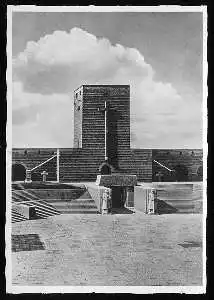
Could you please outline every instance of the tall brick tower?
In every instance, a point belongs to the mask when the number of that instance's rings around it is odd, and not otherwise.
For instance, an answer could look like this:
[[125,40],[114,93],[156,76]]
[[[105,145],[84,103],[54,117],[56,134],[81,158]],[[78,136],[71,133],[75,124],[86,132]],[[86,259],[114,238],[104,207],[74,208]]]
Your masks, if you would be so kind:
[[130,87],[127,85],[84,85],[75,90],[74,95],[74,148],[82,148],[83,150],[87,150],[97,149],[103,156],[103,160],[107,159],[109,164],[110,164],[117,170],[120,157],[124,156],[124,152],[130,151]]

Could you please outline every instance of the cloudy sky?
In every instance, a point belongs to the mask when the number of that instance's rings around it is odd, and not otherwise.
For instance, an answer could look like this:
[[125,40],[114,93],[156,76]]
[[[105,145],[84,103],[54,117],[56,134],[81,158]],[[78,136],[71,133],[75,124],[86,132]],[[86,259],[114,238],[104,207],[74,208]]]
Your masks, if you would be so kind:
[[44,13],[36,12],[13,12],[12,50],[13,54],[13,139],[13,147],[73,147],[73,90],[83,84],[130,84],[131,92],[131,125],[132,147],[139,148],[202,148],[202,43],[203,39],[202,26],[202,13],[198,12],[161,13],[137,12],[63,12],[48,12]]

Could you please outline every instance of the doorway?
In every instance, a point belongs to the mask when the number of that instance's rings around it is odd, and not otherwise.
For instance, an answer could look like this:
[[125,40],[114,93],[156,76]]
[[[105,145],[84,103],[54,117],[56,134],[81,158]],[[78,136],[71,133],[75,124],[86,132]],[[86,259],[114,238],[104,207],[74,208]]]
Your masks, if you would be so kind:
[[124,207],[125,200],[124,189],[124,188],[119,186],[115,186],[113,187],[112,188],[112,208],[120,208]]
[[102,175],[110,175],[111,173],[111,169],[109,165],[108,164],[104,164],[101,168],[100,173]]
[[16,164],[12,165],[12,181],[24,181],[26,177],[26,171],[25,167],[21,164]]

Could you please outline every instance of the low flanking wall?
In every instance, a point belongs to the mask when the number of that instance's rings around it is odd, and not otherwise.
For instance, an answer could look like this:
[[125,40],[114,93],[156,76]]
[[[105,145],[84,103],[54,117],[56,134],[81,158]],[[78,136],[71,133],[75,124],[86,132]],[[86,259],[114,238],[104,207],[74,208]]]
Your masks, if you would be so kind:
[[134,202],[136,210],[139,210],[145,213],[147,209],[146,207],[147,203],[148,195],[148,191],[152,188],[156,189],[157,193],[157,213],[203,213],[203,187],[202,183],[162,183],[164,184],[156,183],[153,184],[143,184],[140,186],[136,186],[134,190]]
[[102,195],[106,189],[106,187],[100,186],[98,186],[94,184],[86,184],[87,189],[91,197],[95,202],[99,212],[103,211],[102,210],[101,206],[102,204],[101,199],[102,201]]
[[15,204],[12,204],[12,210],[23,216],[28,219],[34,219],[36,216],[36,209],[34,205]]

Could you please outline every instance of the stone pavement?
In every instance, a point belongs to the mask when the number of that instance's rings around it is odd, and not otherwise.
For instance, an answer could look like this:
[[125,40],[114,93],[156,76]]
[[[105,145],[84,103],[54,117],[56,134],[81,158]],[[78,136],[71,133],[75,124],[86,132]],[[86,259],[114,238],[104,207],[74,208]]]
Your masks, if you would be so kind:
[[202,285],[202,215],[191,214],[153,215],[149,216],[139,212],[134,214],[108,215],[60,215],[43,219],[20,222],[12,225],[12,235],[31,234],[38,234],[41,241],[44,245],[45,250],[12,252],[12,284],[17,285],[39,285],[54,286],[61,285],[78,286],[82,285],[99,286],[153,286],[157,285],[174,286]]

